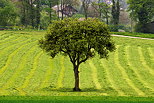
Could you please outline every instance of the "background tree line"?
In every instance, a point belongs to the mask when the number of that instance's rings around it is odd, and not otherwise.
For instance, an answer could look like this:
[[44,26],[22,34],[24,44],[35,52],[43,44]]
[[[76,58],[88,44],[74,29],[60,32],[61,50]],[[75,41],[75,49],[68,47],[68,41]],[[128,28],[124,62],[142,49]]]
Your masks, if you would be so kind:
[[[118,31],[119,27],[121,29],[126,29],[124,25],[128,25],[131,26],[132,21],[135,26],[135,30],[138,32],[149,32],[146,28],[147,24],[153,21],[154,19],[154,9],[153,4],[154,6],[154,0],[10,0],[0,0],[0,20],[1,18],[0,25],[3,26],[19,26],[31,28],[42,29],[46,29],[49,24],[53,20],[58,19],[62,19],[66,17],[68,17],[64,15],[63,9],[65,8],[65,5],[70,5],[79,11],[79,12],[71,17],[77,18],[81,18],[85,17],[86,19],[89,17],[94,17],[98,18],[102,21],[109,25],[111,30],[114,31]],[[52,9],[53,7],[57,7],[57,11],[61,11],[61,15],[59,15],[59,12],[57,12]],[[128,23],[126,24],[121,23],[122,19],[124,21],[128,21]],[[131,21],[128,16],[126,19],[126,14],[130,15],[131,19]],[[120,25],[122,24],[123,26]]]

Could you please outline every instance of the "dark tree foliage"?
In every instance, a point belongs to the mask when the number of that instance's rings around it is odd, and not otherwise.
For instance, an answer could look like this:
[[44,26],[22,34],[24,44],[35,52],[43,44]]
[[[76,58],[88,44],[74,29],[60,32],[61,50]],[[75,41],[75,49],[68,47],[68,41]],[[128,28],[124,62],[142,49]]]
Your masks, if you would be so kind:
[[118,29],[119,28],[117,28],[119,23],[120,9],[120,7],[119,0],[112,0],[113,5],[112,6],[112,10],[111,15],[112,13],[112,18],[111,22],[114,26],[115,28],[114,32],[115,30],[117,33]]
[[80,91],[79,84],[79,73],[78,69],[80,64],[95,56],[96,53],[100,55],[100,58],[106,58],[108,57],[108,53],[115,50],[115,46],[111,39],[111,35],[109,33],[107,26],[103,23],[97,19],[92,19],[88,18],[87,20],[81,21],[77,19],[72,19],[68,18],[70,19],[66,19],[58,21],[54,21],[49,27],[46,35],[44,39],[40,40],[39,43],[40,47],[47,52],[50,56],[54,58],[57,54],[62,53],[66,56],[69,56],[70,60],[73,65],[75,80],[75,84],[74,91]]
[[130,15],[133,19],[133,20],[137,22],[136,29],[137,32],[141,32],[148,33],[147,26],[146,28],[147,24],[148,23],[149,23],[153,21],[154,19],[154,0],[128,0],[129,8],[127,9],[131,12]]
[[11,2],[7,0],[0,0],[0,25],[3,26],[7,26],[15,24],[15,21],[18,15],[17,16],[17,11],[14,4]]

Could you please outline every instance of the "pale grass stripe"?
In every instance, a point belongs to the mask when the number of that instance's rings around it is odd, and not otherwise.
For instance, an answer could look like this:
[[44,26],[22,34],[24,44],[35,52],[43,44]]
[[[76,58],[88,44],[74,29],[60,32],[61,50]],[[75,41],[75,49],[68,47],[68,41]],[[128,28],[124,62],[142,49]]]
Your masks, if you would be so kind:
[[[0,70],[0,75],[5,71],[11,62],[13,58],[16,54],[17,53],[19,53],[17,52],[23,48],[23,47],[28,45],[30,43],[27,43],[21,46],[8,56],[8,58],[5,64]],[[30,40],[25,40],[27,41],[23,41],[26,42]]]
[[21,87],[17,88],[20,92],[21,95],[26,95],[26,93],[22,90],[25,88],[29,85],[30,80],[33,76],[37,68],[39,59],[40,57],[43,53],[43,51],[40,52],[35,56],[33,64],[33,67],[29,73],[30,74],[26,77],[24,82]]
[[91,60],[89,60],[89,64],[91,68],[91,72],[92,70],[91,74],[93,79],[93,81],[96,87],[96,89],[101,89],[101,86],[98,80],[97,72],[97,68],[96,68]]
[[[6,89],[10,87],[9,86],[13,85],[15,80],[16,80],[16,79],[20,74],[20,73],[23,69],[26,63],[27,58],[31,52],[35,50],[36,46],[34,47],[33,47],[29,50],[28,51],[25,55],[21,58],[20,63],[17,68],[14,72],[14,73],[7,82],[7,83],[3,85],[2,89]],[[36,42],[35,40],[34,44]]]
[[123,79],[125,79],[125,80],[130,87],[135,90],[136,93],[141,96],[145,96],[145,93],[135,86],[133,82],[132,82],[128,76],[128,74],[126,72],[125,68],[123,68],[119,62],[119,58],[118,54],[119,54],[118,50],[119,46],[118,46],[116,51],[114,60],[116,65],[117,65],[118,68],[121,72]]
[[119,87],[116,87],[118,86],[114,84],[114,80],[111,78],[110,73],[108,70],[109,66],[105,65],[108,63],[104,61],[108,61],[106,60],[102,61],[101,59],[101,64],[99,64],[103,66],[107,76],[106,77],[109,83],[110,85],[111,83],[111,87],[115,90],[117,91],[119,96],[124,96],[126,94],[122,91],[121,91]]
[[48,86],[49,86],[49,80],[51,76],[52,72],[53,64],[53,60],[49,58],[48,61],[49,67],[46,71],[45,75],[44,76],[44,80],[42,80],[42,82],[39,88],[40,89],[44,88]]
[[129,66],[133,71],[137,77],[138,80],[147,88],[152,89],[150,90],[154,91],[154,88],[149,85],[146,81],[142,79],[142,77],[138,72],[137,68],[133,67],[132,64],[131,59],[129,55],[130,55],[129,48],[130,50],[130,46],[126,46],[125,50],[126,52],[127,63]]
[[150,74],[154,76],[154,70],[148,66],[142,52],[142,48],[140,47],[138,47],[139,59],[142,65],[143,65],[143,69],[148,71]]
[[64,77],[65,70],[64,63],[64,56],[62,56],[60,62],[61,67],[61,71],[60,71],[57,84],[57,88],[56,89],[62,88],[63,86],[63,82],[62,84]]

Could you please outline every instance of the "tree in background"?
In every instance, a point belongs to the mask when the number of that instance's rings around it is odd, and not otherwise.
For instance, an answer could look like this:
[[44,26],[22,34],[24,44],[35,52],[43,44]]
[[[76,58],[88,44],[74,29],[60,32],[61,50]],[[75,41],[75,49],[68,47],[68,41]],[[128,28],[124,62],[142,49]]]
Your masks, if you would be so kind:
[[36,28],[40,29],[38,28],[40,28],[40,24],[41,12],[41,0],[37,0],[36,3]]
[[146,24],[152,22],[153,19],[154,21],[154,0],[128,0],[129,7],[128,10],[130,11],[130,15],[133,20],[137,22],[136,29],[137,33],[138,32],[148,33],[148,28],[147,30]]
[[111,13],[112,17],[111,19],[111,23],[114,27],[114,30],[112,30],[117,32],[118,30],[119,19],[120,13],[120,5],[119,0],[112,0],[113,5],[112,3],[112,9]]
[[106,24],[109,24],[109,20],[110,14],[109,16],[110,11],[110,7],[107,3],[103,2],[100,1],[102,0],[99,0],[97,4],[97,2],[92,2],[92,7],[95,8],[95,9],[99,14],[100,21],[101,20],[106,22]]
[[75,81],[75,86],[73,90],[76,91],[80,91],[79,84],[79,65],[82,63],[95,56],[95,54],[101,55],[100,56],[100,58],[106,58],[108,57],[108,53],[115,50],[115,46],[111,39],[111,35],[109,33],[107,26],[102,22],[97,19],[95,19],[89,18],[83,21],[81,21],[77,19],[69,18],[70,19],[66,19],[58,21],[54,21],[49,27],[46,35],[45,38],[39,41],[40,47],[48,53],[53,58],[60,53],[64,54],[64,56],[68,56],[73,66]]
[[13,5],[13,3],[8,0],[0,0],[0,24],[1,26],[5,26],[14,25],[17,17],[17,11],[15,7],[15,5]]
[[92,0],[81,0],[82,2],[82,6],[86,20],[88,17],[88,10],[90,3],[91,5]]

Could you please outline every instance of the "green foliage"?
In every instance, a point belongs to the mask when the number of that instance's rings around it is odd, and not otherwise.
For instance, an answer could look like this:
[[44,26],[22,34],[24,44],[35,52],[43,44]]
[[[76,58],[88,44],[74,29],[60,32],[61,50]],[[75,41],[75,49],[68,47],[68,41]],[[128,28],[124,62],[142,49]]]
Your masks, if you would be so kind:
[[11,2],[7,0],[0,0],[0,25],[7,26],[7,25],[11,25],[15,24],[16,16],[17,18],[17,11],[15,7],[12,2]]
[[40,40],[40,44],[41,48],[45,50],[53,57],[55,57],[58,53],[62,52],[66,55],[69,55],[71,61],[77,58],[78,58],[80,62],[88,59],[94,56],[94,52],[93,50],[99,54],[101,58],[106,58],[108,57],[108,53],[109,51],[113,51],[115,48],[114,44],[111,40],[111,37],[108,30],[107,26],[103,23],[96,19],[90,19],[83,21],[79,21],[78,19],[74,19],[68,18],[70,19],[67,19],[59,21],[53,21],[53,23],[49,26],[48,31],[45,37],[45,39]]
[[41,19],[40,25],[41,29],[47,29],[48,25],[49,27],[50,21],[51,23],[53,20],[57,20],[58,18],[56,14],[52,11],[51,21],[50,20],[50,18],[47,12],[42,10],[41,13],[41,17],[40,21]]
[[99,12],[99,16],[100,20],[105,21],[106,21],[106,25],[107,24],[109,23],[109,19],[110,15],[109,16],[110,10],[110,6],[107,4],[103,2],[100,3],[92,2],[92,6]]
[[128,0],[129,7],[128,11],[132,12],[131,13],[130,16],[137,22],[136,29],[137,32],[148,32],[146,28],[146,24],[150,22],[152,22],[152,21],[154,17],[154,9],[153,4],[154,6],[154,0]]

